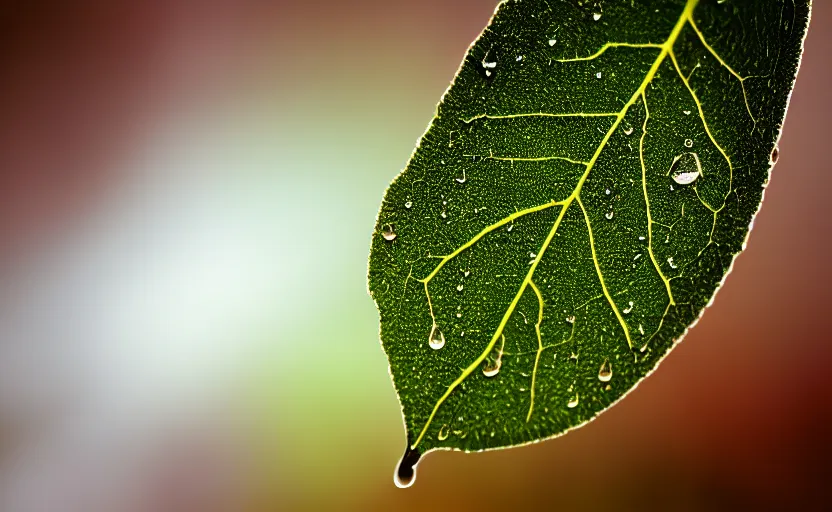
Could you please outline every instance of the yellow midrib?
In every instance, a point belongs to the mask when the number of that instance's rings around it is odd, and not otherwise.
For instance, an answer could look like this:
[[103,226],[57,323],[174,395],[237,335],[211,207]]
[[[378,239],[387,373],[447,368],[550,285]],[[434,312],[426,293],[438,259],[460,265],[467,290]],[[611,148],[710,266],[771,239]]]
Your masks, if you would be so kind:
[[[594,166],[614,132],[620,125],[629,110],[638,100],[655,76],[659,68],[671,51],[686,22],[692,18],[692,14],[699,0],[689,0],[666,41],[660,47],[660,53],[646,74],[645,78],[629,100],[615,117],[615,121],[604,137],[587,165],[586,170],[578,182],[572,194],[561,203],[548,203],[547,207],[562,205],[562,208],[553,226],[542,245],[517,293],[507,309],[491,340],[484,351],[472,364],[468,366],[439,399],[415,442],[410,446],[414,450],[422,440],[441,406],[458,386],[479,367],[493,349],[506,326],[524,292],[529,285],[537,267],[555,235],[566,212],[571,204],[577,200],[583,211],[591,237],[591,230],[588,217],[579,197],[582,187],[588,178]],[[604,295],[607,299],[624,331],[628,344],[632,349],[632,343],[627,325],[612,298],[604,282],[594,246],[591,240],[592,255]],[[443,258],[443,264],[447,262]]]

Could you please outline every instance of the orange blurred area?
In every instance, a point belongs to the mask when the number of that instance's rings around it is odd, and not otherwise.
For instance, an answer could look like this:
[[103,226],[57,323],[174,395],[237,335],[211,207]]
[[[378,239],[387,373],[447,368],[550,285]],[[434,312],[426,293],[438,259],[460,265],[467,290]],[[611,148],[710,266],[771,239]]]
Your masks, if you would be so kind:
[[496,0],[381,2],[229,0],[154,2],[18,2],[0,6],[0,399],[0,511],[9,512],[264,512],[276,510],[687,510],[823,509],[832,445],[827,436],[832,394],[823,377],[832,363],[832,338],[823,318],[832,303],[828,203],[832,174],[826,150],[831,98],[832,5],[816,1],[805,56],[780,145],[780,157],[750,242],[712,307],[678,349],[631,396],[589,425],[559,439],[528,447],[480,454],[433,453],[420,464],[417,484],[406,490],[395,489],[391,475],[405,443],[400,411],[378,340],[378,315],[365,289],[366,259],[377,208],[386,186],[405,164],[470,43],[490,19]]

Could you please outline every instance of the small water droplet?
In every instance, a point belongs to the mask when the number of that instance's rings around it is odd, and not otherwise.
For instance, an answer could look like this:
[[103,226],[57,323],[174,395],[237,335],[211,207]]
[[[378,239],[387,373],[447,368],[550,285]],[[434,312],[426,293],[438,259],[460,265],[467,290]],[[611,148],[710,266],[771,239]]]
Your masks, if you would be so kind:
[[484,60],[483,59],[482,64],[483,68],[488,69],[495,69],[497,65],[497,61],[491,62]]
[[690,115],[691,113],[691,111],[689,110],[685,110],[682,112],[686,115]]
[[606,196],[607,195],[610,195],[611,193],[611,191],[608,187],[605,191]]
[[668,263],[672,269],[676,269],[677,267],[678,266],[674,263],[674,259],[673,257],[669,257],[667,260]]
[[605,218],[608,220],[612,220],[614,216],[614,212],[612,211],[609,212],[605,214]]
[[457,287],[457,291],[460,292],[462,292],[464,288],[464,286],[463,284],[459,284]]
[[416,476],[416,467],[422,455],[417,451],[408,446],[394,474],[394,482],[397,487],[402,488],[410,487],[414,483]]
[[516,57],[516,61],[519,62],[523,60],[523,55],[519,55]]
[[557,42],[557,40],[555,39],[549,39],[548,43],[550,47],[554,46]]
[[441,217],[441,218],[445,219],[447,218],[447,214],[446,211],[443,210],[440,215]]
[[457,177],[456,176],[455,181],[460,184],[464,184],[467,180],[467,177],[465,172],[463,169],[463,173],[461,177]]
[[566,322],[574,325],[575,319],[576,321],[575,316],[569,316],[566,318]]
[[684,143],[685,147],[690,148],[692,148],[694,143],[692,139],[686,139]]
[[530,258],[536,258],[537,256],[537,254],[536,253],[530,252],[529,255]]
[[623,310],[622,311],[623,314],[629,314],[632,310],[634,306],[634,302],[633,301],[629,301],[629,303],[628,307]]
[[404,206],[405,206],[406,209],[411,209],[413,205],[412,201],[407,201]]
[[624,129],[624,131],[625,135],[629,136],[630,134],[631,136],[634,131],[634,127],[630,127],[626,129]]
[[513,229],[514,228],[514,224],[510,224],[507,229],[508,232],[511,232]]
[[485,73],[486,77],[491,77],[492,75],[492,71],[488,70],[486,70]]
[[567,407],[571,409],[571,408],[575,408],[579,403],[579,394],[576,392],[575,396],[567,403]]
[[688,152],[674,158],[670,170],[671,177],[678,185],[688,185],[694,182],[700,177],[702,172],[700,160],[697,153],[692,152]]
[[593,19],[594,21],[598,21],[601,19],[602,15],[601,13],[594,13],[593,15]]
[[639,236],[639,239],[640,241],[644,241],[646,238],[643,236]]
[[645,334],[644,329],[642,325],[643,324],[639,324],[638,329],[641,335],[643,336]]
[[437,440],[442,441],[446,440],[449,436],[450,430],[449,425],[445,424],[441,427],[441,428],[437,435]]
[[457,312],[456,315],[457,318],[461,318],[462,317],[462,313],[461,312]]
[[433,350],[438,350],[444,347],[446,342],[444,335],[437,325],[433,324],[429,338],[429,345]]
[[596,73],[596,77],[597,79],[601,79],[602,77],[602,71],[601,73],[600,71]]
[[779,158],[779,147],[775,146],[771,154],[771,162],[776,164]]
[[383,227],[382,233],[382,237],[387,241],[394,241],[397,237],[397,233],[396,235],[394,227],[392,224],[388,224]]
[[600,368],[598,375],[598,379],[602,382],[608,382],[611,380],[613,373],[612,369],[612,365],[607,358]]

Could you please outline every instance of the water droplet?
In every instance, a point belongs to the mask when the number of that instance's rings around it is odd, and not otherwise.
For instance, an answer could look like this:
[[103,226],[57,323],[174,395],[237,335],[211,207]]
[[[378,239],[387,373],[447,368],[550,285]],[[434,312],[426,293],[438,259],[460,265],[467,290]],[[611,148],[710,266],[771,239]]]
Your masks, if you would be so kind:
[[470,270],[465,270],[463,274],[465,278],[466,277],[470,276]]
[[634,302],[633,301],[629,301],[629,303],[628,307],[623,310],[622,311],[623,314],[629,314],[632,310],[634,306]]
[[685,110],[682,112],[686,115],[690,115],[691,113],[691,111],[689,110]]
[[571,409],[571,408],[575,408],[578,405],[579,401],[579,395],[576,391],[576,393],[573,399],[572,399],[567,403],[567,407]]
[[555,39],[549,39],[548,43],[550,47],[554,46],[557,42],[557,40]]
[[643,324],[639,324],[638,329],[641,335],[643,336],[645,334],[644,329],[642,325]]
[[694,143],[693,143],[692,139],[686,139],[684,143],[685,147],[690,148],[692,148]]
[[486,70],[485,73],[486,77],[491,77],[492,75],[492,71],[488,70]]
[[608,220],[612,220],[614,216],[614,212],[612,211],[609,212],[605,214],[605,218]]
[[463,284],[459,284],[457,287],[457,291],[460,292],[462,292],[464,288],[464,286]]
[[397,234],[395,233],[394,226],[390,224],[388,224],[383,227],[382,234],[383,238],[387,241],[393,241],[397,238]]
[[671,177],[678,185],[688,185],[696,181],[702,173],[701,164],[697,153],[692,152],[688,152],[674,158],[670,170]]
[[536,258],[537,256],[537,254],[536,253],[530,252],[529,255],[530,258]]
[[441,217],[441,218],[445,219],[447,218],[447,214],[446,211],[443,210],[440,215]]
[[463,172],[461,177],[457,177],[456,176],[455,181],[460,184],[464,184],[467,180],[467,177],[465,172],[463,168]]
[[598,21],[601,19],[602,15],[601,13],[594,13],[593,15],[593,19],[594,21]]
[[569,316],[566,318],[566,322],[571,323],[569,324],[574,324],[575,320],[575,316]]
[[634,131],[634,127],[630,127],[626,129],[624,129],[624,131],[625,135],[629,136],[630,134],[631,136]]
[[677,267],[678,266],[674,263],[674,259],[673,257],[669,257],[667,260],[668,263],[672,269],[676,269]]
[[771,154],[771,162],[776,164],[779,158],[779,147],[775,146]]
[[605,191],[606,196],[607,195],[610,195],[611,193],[611,191],[608,187]]
[[429,345],[433,350],[438,350],[444,347],[446,342],[444,334],[440,330],[437,325],[433,324],[429,338]]
[[612,365],[607,358],[600,368],[598,375],[598,379],[602,382],[608,382],[611,380],[613,373],[612,369]]
[[640,241],[644,241],[646,238],[643,236],[639,236],[639,239]]
[[519,55],[516,57],[516,61],[519,62],[523,60],[523,55]]
[[462,313],[461,312],[457,312],[456,315],[457,318],[461,318],[462,317]]
[[416,467],[422,455],[417,451],[408,446],[394,474],[394,482],[397,487],[402,488],[410,487],[414,483],[416,475]]
[[507,229],[508,232],[511,232],[513,229],[514,228],[514,224],[510,224]]
[[440,441],[444,441],[445,440],[449,437],[450,429],[448,425],[444,424],[441,428],[437,435],[437,439]]
[[602,77],[602,71],[601,73],[600,71],[596,73],[596,77],[597,79],[601,79]]
[[411,209],[413,205],[412,201],[407,201],[404,206],[405,206],[406,209]]
[[497,65],[497,61],[491,62],[484,60],[483,59],[482,64],[483,68],[488,69],[495,69]]

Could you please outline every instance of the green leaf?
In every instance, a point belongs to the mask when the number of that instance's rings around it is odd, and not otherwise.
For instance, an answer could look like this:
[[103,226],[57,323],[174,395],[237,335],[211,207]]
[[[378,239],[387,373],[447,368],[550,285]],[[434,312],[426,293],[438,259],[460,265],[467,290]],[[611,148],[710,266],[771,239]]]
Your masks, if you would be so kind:
[[378,216],[369,265],[369,286],[381,316],[381,338],[404,412],[408,446],[399,469],[399,484],[408,484],[421,454],[437,449],[481,450],[515,446],[557,436],[588,422],[622,398],[658,365],[708,306],[745,243],[777,153],[776,147],[799,62],[810,12],[809,0],[645,0],[621,1],[514,0],[501,3],[491,23],[471,49],[407,167],[390,185]]

